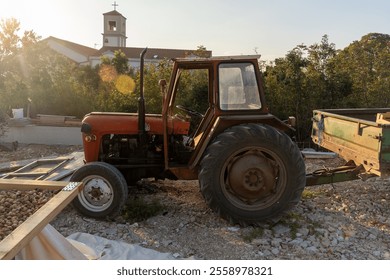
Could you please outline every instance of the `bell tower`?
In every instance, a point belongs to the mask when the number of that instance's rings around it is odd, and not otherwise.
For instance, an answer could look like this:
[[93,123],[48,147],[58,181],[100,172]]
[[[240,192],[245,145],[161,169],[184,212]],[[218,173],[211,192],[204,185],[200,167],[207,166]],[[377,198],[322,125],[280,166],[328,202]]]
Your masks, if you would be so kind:
[[104,29],[103,38],[103,47],[126,47],[126,18],[116,10],[117,5],[115,1],[111,6],[114,6],[114,10],[103,14],[104,18],[104,26],[103,31]]

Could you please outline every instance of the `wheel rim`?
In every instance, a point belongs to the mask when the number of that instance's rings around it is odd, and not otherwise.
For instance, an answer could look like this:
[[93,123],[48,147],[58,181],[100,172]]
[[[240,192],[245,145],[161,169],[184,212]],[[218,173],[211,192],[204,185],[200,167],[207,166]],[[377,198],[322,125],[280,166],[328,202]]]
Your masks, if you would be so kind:
[[264,148],[256,147],[247,147],[237,151],[229,156],[221,171],[220,179],[222,190],[225,196],[232,204],[241,209],[252,211],[260,210],[270,206],[279,200],[286,187],[286,179],[287,173],[286,168],[279,156],[272,151]]
[[79,199],[81,204],[87,209],[91,211],[98,212],[103,211],[109,208],[113,201],[113,189],[110,183],[103,177],[94,175],[95,176],[90,176],[86,177],[83,181],[84,185],[83,191],[79,195]]

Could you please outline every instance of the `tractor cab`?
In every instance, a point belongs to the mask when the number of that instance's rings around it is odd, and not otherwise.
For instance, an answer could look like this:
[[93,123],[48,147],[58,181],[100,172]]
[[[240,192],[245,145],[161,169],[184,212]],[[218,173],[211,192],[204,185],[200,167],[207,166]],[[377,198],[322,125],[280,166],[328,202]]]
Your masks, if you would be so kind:
[[[169,86],[162,86],[163,102],[163,124],[166,128],[171,118],[178,118],[190,122],[189,133],[184,138],[185,149],[182,154],[185,159],[180,166],[168,159],[172,158],[169,147],[165,148],[165,168],[176,174],[179,178],[188,175],[188,179],[197,179],[197,166],[209,142],[218,134],[230,126],[244,122],[268,122],[290,133],[293,131],[292,127],[282,122],[268,113],[263,92],[258,65],[259,56],[234,56],[230,57],[217,57],[197,59],[175,59]],[[166,142],[168,145],[170,133],[165,133]],[[166,85],[166,81],[160,81],[160,84]]]

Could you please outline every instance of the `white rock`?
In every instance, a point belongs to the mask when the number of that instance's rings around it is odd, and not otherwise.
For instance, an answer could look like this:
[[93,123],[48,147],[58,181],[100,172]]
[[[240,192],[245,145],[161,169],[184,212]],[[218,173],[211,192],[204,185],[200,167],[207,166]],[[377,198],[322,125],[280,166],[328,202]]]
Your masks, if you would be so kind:
[[277,255],[280,253],[280,250],[276,248],[274,248],[271,250],[272,254]]

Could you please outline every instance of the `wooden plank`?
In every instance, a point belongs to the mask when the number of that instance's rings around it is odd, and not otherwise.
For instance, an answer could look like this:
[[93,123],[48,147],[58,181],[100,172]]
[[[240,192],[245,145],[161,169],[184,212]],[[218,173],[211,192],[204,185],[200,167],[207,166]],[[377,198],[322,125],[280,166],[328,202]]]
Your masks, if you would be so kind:
[[376,123],[380,124],[384,124],[386,125],[390,124],[390,112],[385,112],[387,113],[378,113],[376,119]]
[[[9,260],[14,258],[18,252],[22,249],[38,234],[42,231],[45,226],[69,204],[78,194],[81,190],[83,185],[82,183],[75,183],[44,181],[43,182],[51,184],[58,183],[62,183],[62,186],[66,185],[63,189],[32,215],[9,235],[0,242],[0,260]],[[29,184],[35,183],[37,185],[38,181],[33,181]],[[5,180],[9,182],[15,180]]]
[[35,177],[45,175],[49,172],[28,172],[24,173],[20,172],[21,173],[17,172],[19,173],[9,173],[8,176],[4,177],[4,179],[7,178],[11,179],[13,177]]
[[59,190],[66,186],[69,182],[59,181],[40,181],[34,180],[14,179],[0,179],[0,190],[33,190],[39,188],[37,189],[55,190]]

